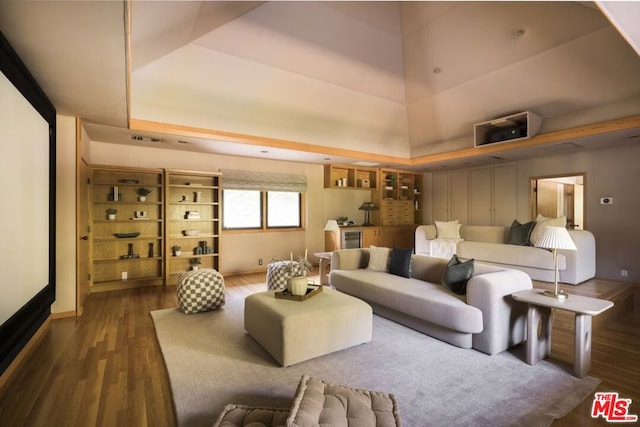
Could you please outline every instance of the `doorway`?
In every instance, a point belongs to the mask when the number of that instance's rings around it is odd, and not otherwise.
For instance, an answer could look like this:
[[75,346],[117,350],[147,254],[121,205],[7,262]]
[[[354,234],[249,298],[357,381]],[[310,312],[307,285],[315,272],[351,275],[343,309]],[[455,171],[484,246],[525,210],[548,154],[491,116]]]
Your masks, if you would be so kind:
[[579,174],[539,177],[531,178],[530,185],[531,189],[530,193],[531,203],[531,218],[535,219],[538,214],[548,217],[557,217],[566,215],[567,219],[567,227],[573,229],[584,229],[586,220],[585,216],[584,205],[585,184],[586,178],[584,172]]

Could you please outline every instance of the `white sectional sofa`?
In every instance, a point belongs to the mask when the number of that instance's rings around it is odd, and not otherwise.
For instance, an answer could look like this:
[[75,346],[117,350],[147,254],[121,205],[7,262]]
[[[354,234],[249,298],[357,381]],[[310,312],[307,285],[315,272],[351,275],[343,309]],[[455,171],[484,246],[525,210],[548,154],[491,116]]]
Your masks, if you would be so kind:
[[[461,225],[459,229],[460,240],[456,244],[455,253],[460,257],[466,259],[472,259],[493,265],[520,270],[526,273],[534,280],[554,282],[554,264],[552,252],[548,250],[531,246],[526,246],[507,244],[510,227]],[[584,230],[568,230],[577,248],[576,251],[558,250],[559,282],[576,285],[595,276],[596,257],[595,240],[591,232]],[[431,255],[432,241],[437,238],[436,225],[421,225],[416,228],[415,235],[415,254]]]
[[532,280],[519,270],[501,268],[474,262],[473,276],[468,280],[465,296],[454,293],[441,283],[448,260],[418,254],[412,257],[410,277],[403,277],[389,272],[370,269],[370,248],[336,250],[332,253],[331,270],[328,281],[335,289],[363,300],[373,308],[374,313],[456,346],[464,348],[473,348],[490,355],[499,353],[525,340],[526,315],[527,307],[510,297],[511,293],[532,288]]

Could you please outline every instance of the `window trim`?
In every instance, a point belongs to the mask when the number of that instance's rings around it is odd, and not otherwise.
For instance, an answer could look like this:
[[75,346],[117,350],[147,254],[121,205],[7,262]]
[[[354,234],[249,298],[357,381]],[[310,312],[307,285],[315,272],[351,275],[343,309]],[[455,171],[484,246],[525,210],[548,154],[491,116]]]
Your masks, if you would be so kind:
[[[275,227],[276,226],[267,227],[267,194],[270,190],[253,190],[260,192],[261,216],[261,226],[259,227],[226,228],[223,214],[221,231],[227,233],[240,233],[263,232],[279,232],[302,231],[306,230],[306,192],[296,192],[299,196],[299,204],[300,226],[298,227],[287,226]],[[235,190],[232,188],[222,189],[222,193],[223,205],[224,203],[224,192],[227,190]],[[272,190],[270,191],[279,192],[279,190]]]

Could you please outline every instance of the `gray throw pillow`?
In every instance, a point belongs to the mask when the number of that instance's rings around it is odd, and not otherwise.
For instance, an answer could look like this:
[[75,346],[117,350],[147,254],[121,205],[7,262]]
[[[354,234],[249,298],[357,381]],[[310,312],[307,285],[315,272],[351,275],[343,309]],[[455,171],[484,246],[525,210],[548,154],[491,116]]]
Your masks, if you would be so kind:
[[461,262],[455,253],[448,263],[443,275],[441,283],[455,293],[459,295],[466,295],[467,281],[473,276],[474,268],[474,259],[470,259],[466,261]]
[[411,261],[411,257],[413,252],[413,248],[402,249],[394,247],[391,251],[389,266],[388,272],[392,274],[400,276],[410,278]]
[[532,221],[524,224],[518,223],[520,221],[514,220],[510,228],[508,239],[507,243],[515,245],[531,246],[530,237],[533,230],[536,224],[536,221]]

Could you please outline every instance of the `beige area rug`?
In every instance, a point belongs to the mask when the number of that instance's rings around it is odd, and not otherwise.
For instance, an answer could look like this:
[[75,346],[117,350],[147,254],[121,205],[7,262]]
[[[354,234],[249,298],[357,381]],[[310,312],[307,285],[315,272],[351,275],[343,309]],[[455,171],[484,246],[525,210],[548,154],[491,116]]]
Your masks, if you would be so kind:
[[246,333],[243,326],[244,301],[231,299],[224,308],[211,312],[185,316],[175,308],[151,312],[169,375],[179,426],[210,426],[227,403],[286,408],[290,407],[299,379],[305,374],[338,384],[393,393],[398,400],[404,427],[446,426],[547,426],[591,395],[600,381],[591,377],[579,379],[569,374],[569,367],[561,367],[545,360],[532,367],[524,362],[523,347],[491,357],[474,350],[458,348],[374,315],[373,340],[368,343],[285,368],[279,367],[269,354]]

